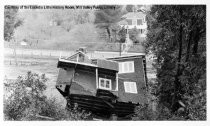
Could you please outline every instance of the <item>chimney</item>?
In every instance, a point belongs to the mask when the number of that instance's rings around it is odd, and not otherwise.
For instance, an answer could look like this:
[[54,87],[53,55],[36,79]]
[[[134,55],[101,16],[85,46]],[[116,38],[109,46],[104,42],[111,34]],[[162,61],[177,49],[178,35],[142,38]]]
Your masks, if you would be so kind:
[[78,51],[85,53],[86,55],[87,51],[86,47],[80,47],[80,48],[76,50],[76,52],[80,52]]

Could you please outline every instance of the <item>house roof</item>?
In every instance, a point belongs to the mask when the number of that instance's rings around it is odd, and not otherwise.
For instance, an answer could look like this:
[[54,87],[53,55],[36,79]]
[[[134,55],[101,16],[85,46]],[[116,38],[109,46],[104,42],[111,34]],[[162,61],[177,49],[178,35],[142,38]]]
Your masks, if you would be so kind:
[[100,68],[109,70],[118,71],[118,63],[114,61],[111,61],[103,59],[95,59],[91,61],[95,61],[94,63],[78,62],[67,59],[59,58],[58,68],[59,67],[63,66],[60,64],[59,63],[61,62],[69,64],[69,65],[72,64],[84,66],[88,66],[94,68]]
[[79,51],[78,52],[67,58],[67,59],[71,59],[75,56],[79,54],[83,54],[81,55],[85,56],[89,58],[89,56],[84,53],[85,52]]
[[145,54],[143,52],[142,54],[129,56],[123,56],[115,57],[105,58],[108,60],[117,60],[126,59],[130,59],[142,57],[145,57]]
[[81,62],[72,61],[67,59],[59,58],[59,61],[62,62],[70,63],[74,64],[78,64],[86,66],[97,67],[97,65],[89,63]]
[[114,61],[112,61],[104,59],[92,59],[93,64],[94,63],[100,68],[112,70],[119,71],[118,66],[118,62]]
[[145,13],[141,12],[130,12],[122,16],[122,18],[129,18],[127,19],[132,18],[143,18],[147,15]]

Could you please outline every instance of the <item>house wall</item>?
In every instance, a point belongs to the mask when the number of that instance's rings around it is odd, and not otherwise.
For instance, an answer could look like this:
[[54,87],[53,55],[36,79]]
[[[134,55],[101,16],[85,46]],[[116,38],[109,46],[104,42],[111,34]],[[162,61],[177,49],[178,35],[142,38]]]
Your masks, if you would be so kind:
[[[147,101],[146,90],[146,86],[145,75],[143,67],[143,59],[141,58],[134,58],[132,59],[119,59],[116,61],[121,62],[130,61],[134,61],[134,65],[135,71],[134,73],[122,73],[118,75],[119,77],[118,83],[119,93],[118,91],[119,99],[122,101],[127,102],[142,103],[146,103]],[[125,92],[124,86],[124,82],[127,81],[136,82],[137,90],[138,94],[133,93],[129,93]]]
[[[94,95],[96,92],[96,76],[95,72],[91,72],[82,70],[81,69],[77,69],[75,75],[74,81],[79,85],[83,87],[83,89],[81,89],[81,92],[78,92],[79,94],[84,93],[83,90],[84,89],[86,91],[90,92]],[[73,86],[71,89],[72,90],[74,90]]]
[[[133,25],[119,25],[122,27],[124,26],[125,28],[132,29],[136,27],[138,29],[147,29],[147,22],[143,20],[146,20],[142,18],[127,18],[126,20],[131,20],[132,24]],[[142,19],[142,25],[137,25],[137,20],[138,19]],[[133,24],[134,23],[132,22],[136,22],[136,25]],[[145,17],[144,16],[144,18],[145,18]],[[134,20],[135,20],[136,21],[134,21]]]
[[[85,70],[80,69],[76,69],[76,71],[74,77],[72,85],[71,83],[70,93],[77,94],[94,95],[96,94],[96,88],[97,90],[96,83],[96,73],[92,71],[92,72]],[[70,82],[73,76],[74,68],[69,68],[66,70],[65,70],[62,68],[60,68],[58,77],[57,81],[57,85],[63,85],[63,86],[59,88],[63,88],[62,90],[64,91],[64,87],[65,87],[66,84],[70,84]],[[115,77],[104,74],[103,74],[99,72],[98,77],[109,79],[111,79],[112,86],[112,90],[115,90],[116,88],[116,79]],[[116,94],[117,95],[115,92],[117,91],[113,91],[115,95]]]

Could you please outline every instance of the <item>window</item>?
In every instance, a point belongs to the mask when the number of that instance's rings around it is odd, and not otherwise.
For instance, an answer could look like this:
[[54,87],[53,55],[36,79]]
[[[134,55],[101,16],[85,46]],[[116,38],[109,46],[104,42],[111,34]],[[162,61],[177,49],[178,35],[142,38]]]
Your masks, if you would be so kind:
[[126,20],[128,23],[128,25],[132,25],[132,20],[130,19],[126,19]]
[[111,80],[110,79],[100,78],[99,79],[99,87],[100,89],[111,90]]
[[130,93],[137,93],[137,91],[136,82],[124,82],[124,86],[125,92]]
[[142,19],[137,19],[137,25],[142,25],[143,23],[142,24]]
[[119,73],[130,73],[134,72],[134,61],[129,61],[127,62],[120,62],[119,65]]

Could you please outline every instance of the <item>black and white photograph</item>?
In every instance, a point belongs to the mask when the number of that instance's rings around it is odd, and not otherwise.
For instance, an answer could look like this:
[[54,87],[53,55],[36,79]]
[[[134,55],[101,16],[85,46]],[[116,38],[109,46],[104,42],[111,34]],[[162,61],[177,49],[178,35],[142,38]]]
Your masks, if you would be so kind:
[[3,122],[14,121],[197,121],[207,121],[207,117],[206,54],[206,30],[207,4],[145,4],[141,2],[134,4],[86,4],[68,4],[64,5],[56,4],[43,5],[33,4],[10,4],[3,6],[3,42],[3,74],[2,78],[3,88]]

